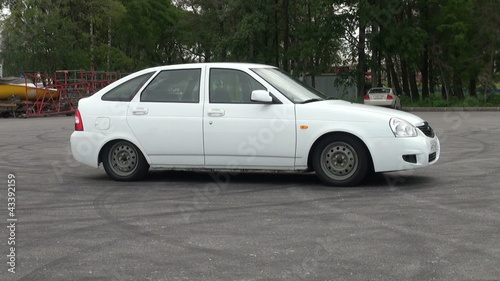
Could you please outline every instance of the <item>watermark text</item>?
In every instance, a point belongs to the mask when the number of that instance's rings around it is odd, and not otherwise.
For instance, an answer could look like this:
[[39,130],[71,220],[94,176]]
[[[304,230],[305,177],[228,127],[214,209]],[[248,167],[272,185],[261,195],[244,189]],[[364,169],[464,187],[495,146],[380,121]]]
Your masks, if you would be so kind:
[[16,267],[16,225],[17,221],[16,214],[16,178],[14,174],[9,174],[7,178],[7,208],[8,212],[7,225],[9,232],[7,243],[8,247],[8,253],[7,257],[8,271],[11,273],[15,273]]

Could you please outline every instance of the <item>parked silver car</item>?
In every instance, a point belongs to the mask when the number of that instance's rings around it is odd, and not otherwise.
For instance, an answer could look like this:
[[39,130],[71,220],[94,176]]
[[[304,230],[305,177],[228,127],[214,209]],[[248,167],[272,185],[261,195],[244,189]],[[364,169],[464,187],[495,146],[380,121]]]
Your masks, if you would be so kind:
[[401,103],[400,99],[397,95],[392,88],[384,87],[378,87],[374,88],[371,88],[368,92],[364,97],[364,104],[382,106],[388,107],[396,109],[401,109]]

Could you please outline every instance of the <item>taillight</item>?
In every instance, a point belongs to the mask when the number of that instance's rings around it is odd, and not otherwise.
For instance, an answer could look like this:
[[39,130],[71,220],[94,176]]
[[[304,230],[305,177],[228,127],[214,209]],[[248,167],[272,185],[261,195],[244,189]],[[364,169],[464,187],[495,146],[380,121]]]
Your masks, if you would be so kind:
[[78,109],[77,109],[75,113],[75,131],[82,131],[84,130],[83,123],[83,119],[82,121],[81,115]]
[[369,100],[370,98],[370,96],[368,94],[364,96],[365,101],[366,100]]
[[388,101],[389,100],[395,99],[394,98],[392,95],[388,94],[387,97]]

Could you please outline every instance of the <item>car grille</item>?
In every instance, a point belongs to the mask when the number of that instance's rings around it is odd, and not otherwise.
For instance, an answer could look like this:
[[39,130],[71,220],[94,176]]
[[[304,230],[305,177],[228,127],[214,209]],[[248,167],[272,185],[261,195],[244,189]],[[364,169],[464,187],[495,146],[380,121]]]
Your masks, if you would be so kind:
[[431,138],[435,136],[435,134],[432,128],[429,126],[427,122],[425,122],[424,125],[416,127],[419,129],[428,137],[432,137]]
[[428,161],[429,163],[435,160],[436,158],[436,152],[432,152],[434,153],[429,154],[429,159]]

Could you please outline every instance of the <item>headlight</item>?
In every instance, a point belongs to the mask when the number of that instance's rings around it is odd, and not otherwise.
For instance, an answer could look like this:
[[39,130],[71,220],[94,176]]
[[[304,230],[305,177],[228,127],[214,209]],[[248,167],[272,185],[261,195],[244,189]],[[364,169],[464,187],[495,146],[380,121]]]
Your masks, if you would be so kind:
[[390,121],[390,127],[396,137],[415,137],[417,136],[417,132],[415,126],[404,120],[397,118],[392,118]]

